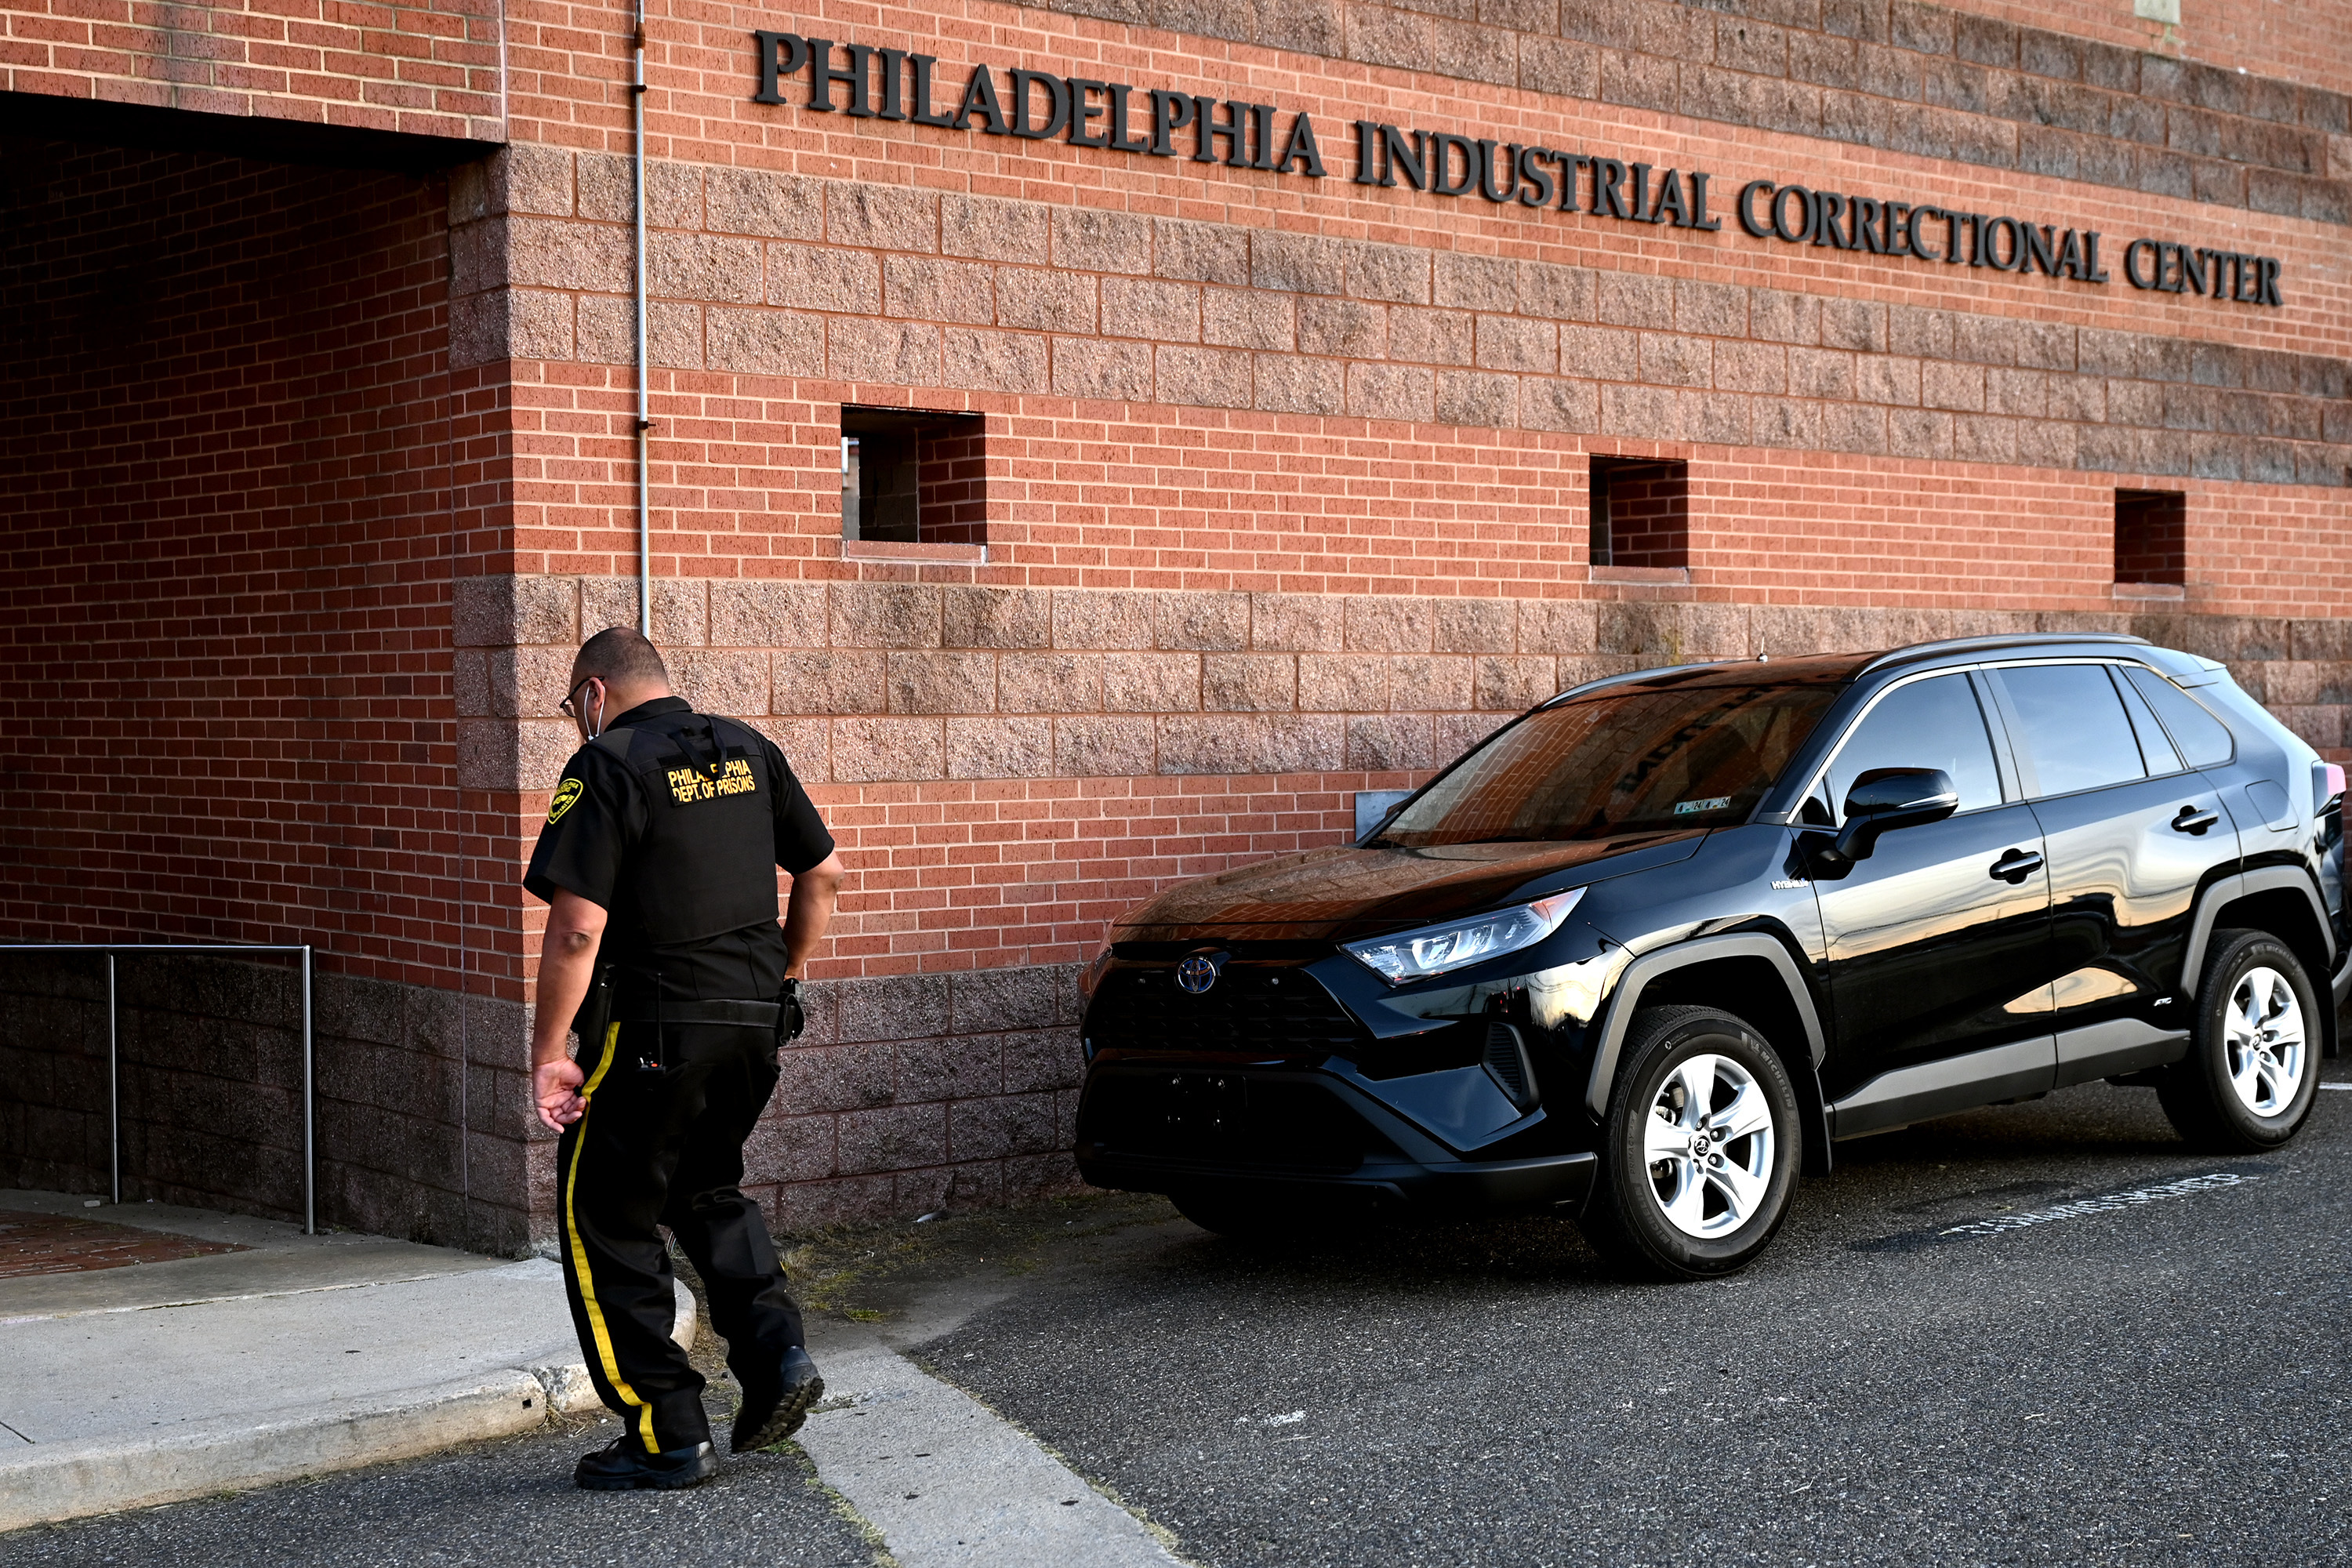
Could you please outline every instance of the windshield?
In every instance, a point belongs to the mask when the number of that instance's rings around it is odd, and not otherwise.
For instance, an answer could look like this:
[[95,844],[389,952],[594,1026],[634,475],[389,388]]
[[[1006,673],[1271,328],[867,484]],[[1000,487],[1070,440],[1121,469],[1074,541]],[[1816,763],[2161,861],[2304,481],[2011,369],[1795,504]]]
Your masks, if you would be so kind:
[[1597,838],[1619,834],[1729,826],[1744,821],[1839,693],[1827,684],[1708,684],[1602,692],[1531,715],[1501,732],[1414,801],[1379,835],[1379,842],[1406,847],[1480,842]]

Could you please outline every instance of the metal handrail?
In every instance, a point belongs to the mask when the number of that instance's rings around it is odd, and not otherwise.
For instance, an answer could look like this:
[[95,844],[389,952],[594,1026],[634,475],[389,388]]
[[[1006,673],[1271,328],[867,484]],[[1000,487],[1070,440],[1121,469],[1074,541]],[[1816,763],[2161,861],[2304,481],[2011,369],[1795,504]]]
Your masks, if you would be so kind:
[[315,1084],[313,987],[313,948],[306,944],[174,943],[0,943],[0,952],[100,952],[106,956],[111,1202],[119,1206],[122,1201],[121,1147],[120,1115],[120,1059],[115,956],[119,954],[218,953],[295,953],[299,955],[302,1064],[304,1234],[316,1235]]

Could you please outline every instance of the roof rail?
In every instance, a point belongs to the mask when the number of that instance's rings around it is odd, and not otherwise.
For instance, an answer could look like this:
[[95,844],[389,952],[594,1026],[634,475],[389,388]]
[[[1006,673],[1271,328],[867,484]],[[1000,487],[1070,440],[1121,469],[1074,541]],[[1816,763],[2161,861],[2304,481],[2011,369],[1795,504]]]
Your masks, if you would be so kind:
[[1865,673],[1901,660],[1954,653],[2041,646],[2057,643],[2101,643],[2121,645],[2150,646],[2148,639],[2129,634],[2100,632],[2003,634],[1940,640],[1909,646],[1880,654],[1856,673]]
[[1562,690],[1537,704],[1531,711],[1539,711],[1570,699],[1617,684],[1726,664],[1750,662],[1746,660],[1711,660],[1692,662],[1672,666],[1645,668],[1592,679]]

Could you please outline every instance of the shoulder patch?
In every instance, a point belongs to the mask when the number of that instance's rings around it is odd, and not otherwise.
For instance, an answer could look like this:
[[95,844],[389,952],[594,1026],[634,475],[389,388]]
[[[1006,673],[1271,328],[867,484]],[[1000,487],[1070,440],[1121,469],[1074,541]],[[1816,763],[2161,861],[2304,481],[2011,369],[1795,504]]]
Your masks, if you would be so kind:
[[561,818],[583,795],[584,786],[579,779],[566,777],[560,784],[553,795],[547,818],[548,824],[552,824]]

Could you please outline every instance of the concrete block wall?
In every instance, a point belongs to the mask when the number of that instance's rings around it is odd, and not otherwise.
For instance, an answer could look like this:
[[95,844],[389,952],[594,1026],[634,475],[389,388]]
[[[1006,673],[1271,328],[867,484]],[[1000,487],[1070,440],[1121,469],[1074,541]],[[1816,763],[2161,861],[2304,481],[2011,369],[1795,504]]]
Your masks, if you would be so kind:
[[[524,1013],[520,1006],[426,987],[320,973],[314,994],[319,1216],[321,1224],[508,1253],[527,1249],[549,1194],[533,1189]],[[122,955],[116,961],[125,1201],[150,1199],[299,1220],[302,1209],[302,1097],[299,987],[292,962]],[[110,1181],[105,986],[101,959],[0,953],[0,1185],[105,1194]]]
[[[1081,900],[1072,943],[1013,948],[1025,932],[1043,939],[1055,929],[1024,911],[983,910],[977,921],[925,890],[916,868],[948,858],[906,854],[910,830],[887,823],[838,784],[812,786],[842,838],[853,881],[830,970],[865,973],[811,986],[812,1029],[782,1059],[782,1083],[752,1145],[746,1177],[782,1231],[1019,1199],[1069,1188],[1076,1177],[1068,1158],[1079,1076],[1077,963],[1022,963],[1021,954],[1054,951],[1089,956],[1119,907],[1172,881],[1286,851],[1339,844],[1351,835],[1348,794],[1330,775],[1212,779],[1204,805],[1224,792],[1258,791],[1271,814],[1263,837],[1213,837],[1187,818],[1120,823],[1128,860],[1101,864],[1070,890]],[[1589,651],[1569,655],[1386,655],[1389,659],[1458,660],[1469,689],[1463,712],[1412,718],[1451,746],[1484,733],[1507,714],[1475,707],[1481,665],[1514,670],[1531,698],[1578,679],[1689,659],[1889,647],[1945,637],[2072,630],[2126,632],[2227,661],[2239,682],[2332,759],[2352,759],[2352,621],[2159,615],[1782,608],[1664,602],[1553,605],[1462,605],[1452,626],[1483,618],[1493,644],[1515,610],[1522,626],[1563,613]],[[1412,767],[1358,776],[1381,783],[1419,784],[1451,750],[1430,750]],[[971,824],[983,808],[905,812],[907,820]],[[1013,881],[989,873],[975,887],[992,900]],[[1329,640],[1345,642],[1347,604],[1322,606],[1342,629]],[[1315,625],[1314,606],[1291,606],[1287,626]],[[1383,656],[1357,652],[1349,661],[1380,663]]]
[[[1076,1181],[1068,1158],[1080,1066],[1076,965],[1034,966],[818,983],[808,988],[809,1031],[780,1058],[781,1081],[771,1110],[747,1147],[745,1185],[783,1232],[802,1234],[826,1224],[1014,1201],[1069,1189]],[[324,1224],[513,1255],[551,1240],[556,1140],[535,1121],[529,1094],[527,1012],[518,1005],[425,987],[324,973],[317,980],[315,1043],[320,1220]],[[299,992],[290,964],[208,958],[123,957],[118,961],[124,1196],[300,1219],[302,1117]],[[103,1194],[110,1181],[103,961],[0,954],[0,1185]]]
[[747,1149],[746,1189],[761,1198],[779,1229],[799,1235],[821,1225],[1018,1201],[1072,1188],[1076,1184],[1069,1156],[1081,1068],[1076,965],[1025,966],[820,983],[809,988],[811,1028],[781,1059],[782,1078],[772,1108]]
[[[1953,299],[1938,270],[1882,268],[1907,298],[1854,298],[1830,288],[1710,280],[1177,218],[740,169],[668,164],[654,176],[651,353],[680,426],[710,431],[720,406],[802,451],[769,457],[783,491],[758,506],[784,528],[838,492],[820,430],[798,425],[791,403],[824,404],[816,385],[892,385],[917,407],[1037,409],[1102,400],[1255,413],[1208,419],[1209,428],[1278,429],[1282,416],[1460,426],[1602,438],[2339,488],[2352,471],[2344,359],[2287,344],[2189,343],[2117,313],[2096,327],[2028,314],[2021,298]],[[525,146],[457,184],[457,344],[460,361],[605,364],[626,357],[627,213],[605,191],[616,159]],[[1482,458],[1507,486],[1565,445],[1538,437]],[[740,408],[739,384],[758,382],[783,394],[756,411]],[[681,475],[716,465],[670,447]]]
[[[786,1235],[833,1224],[1022,1200],[1073,1187],[1069,1152],[1079,1074],[1077,963],[998,964],[937,942],[940,925],[903,917],[936,902],[899,895],[920,879],[888,871],[890,833],[831,808],[854,878],[835,970],[870,971],[809,987],[810,1030],[782,1056],[779,1091],[747,1150],[746,1185]],[[321,1210],[333,1223],[512,1253],[551,1238],[555,1143],[530,1113],[526,1009],[510,1003],[328,973],[319,992]],[[253,963],[125,960],[126,1161],[131,1195],[289,1215],[299,1192],[296,1039],[289,974]],[[1940,637],[2037,630],[2122,630],[2229,661],[2239,681],[2328,755],[2344,760],[2352,704],[2352,633],[2345,621],[2206,616],[1838,610],[1622,603],[1565,606],[1591,651],[1544,659],[1549,683],[1693,658],[1885,646]],[[105,1180],[102,994],[95,966],[0,962],[0,1183],[100,1192]],[[1204,838],[1175,820],[1163,841],[1136,843],[1118,895],[1087,910],[1066,951],[1085,952],[1121,902],[1182,877],[1347,837],[1346,793],[1332,791],[1333,809],[1294,826],[1278,845]],[[1221,780],[1295,806],[1301,780]],[[1471,709],[1456,716],[1472,737],[1506,715]],[[1427,765],[1366,776],[1417,784]],[[925,954],[980,966],[924,972]],[[1462,661],[1475,694],[1478,655],[1430,655]],[[992,941],[1018,931],[1011,923],[979,927]]]
[[[1703,6],[1592,0],[1480,7],[1342,5],[1334,0],[1170,9],[1103,0],[1050,8],[1356,61],[1429,69],[1478,82],[1536,88],[1768,124],[1797,115],[1790,129],[1830,128],[1869,144],[1896,145],[1941,133],[1930,150],[2014,168],[2105,166],[2246,201],[2254,190],[2286,190],[2277,176],[2326,174],[2268,130],[2342,132],[2340,94],[2352,53],[2335,7],[2191,6],[2179,26],[2145,21],[2112,0],[2011,1],[1803,0]],[[510,92],[525,137],[562,141],[587,82],[604,85],[625,27],[623,9],[455,0],[342,10],[315,3],[265,10],[211,5],[176,6],[167,26],[136,6],[10,0],[0,61],[0,90],[492,142],[504,140]],[[2157,115],[2104,113],[2104,93],[2144,94],[2160,104]],[[720,26],[745,28],[772,18],[736,6]],[[2084,160],[2078,149],[2114,137],[2125,147]]]
[[2292,18],[2217,5],[2190,18],[2194,58],[2179,30],[2137,26],[2127,5],[2073,0],[2055,7],[1986,0],[1940,5],[1915,0],[1541,0],[1536,5],[1248,5],[1185,8],[1181,21],[1117,0],[1019,0],[1023,4],[1117,22],[1180,26],[1212,37],[1370,66],[1415,70],[1494,88],[1526,89],[1886,151],[2339,224],[2352,220],[2352,100],[2346,89],[2352,56],[2342,10],[2331,5],[2303,8]]
[[[2107,0],[1957,0],[1948,9],[1969,18],[1985,18],[2042,31],[2046,38],[2108,43],[2137,52],[2220,68],[2220,71],[2337,89],[2352,73],[2352,31],[2343,26],[2341,14],[2327,5],[2275,10],[2224,5],[2175,4],[2175,19],[2140,16],[2138,5],[2112,4]],[[1825,20],[1840,14],[1840,0],[1828,0],[1819,8]],[[1800,0],[1799,15],[1810,13]]]
[[[832,825],[852,874],[824,973],[844,975],[1084,961],[1105,921],[1171,880],[1339,840],[1350,826],[1353,792],[1413,784],[1525,707],[1582,680],[1659,664],[1836,649],[1865,650],[1952,636],[2047,628],[2126,630],[2231,660],[2251,690],[2323,749],[2343,746],[2342,621],[2109,612],[1811,607],[1667,600],[1422,599],[1404,596],[1018,589],[914,583],[781,584],[667,582],[656,627],[684,693],[702,708],[751,720],[777,739]],[[565,721],[546,717],[562,696],[572,650],[617,589],[606,580],[530,579],[550,643],[460,653],[459,704],[468,728],[521,742],[489,758],[476,786],[544,795],[577,741]],[[749,639],[782,634],[782,648]]]

